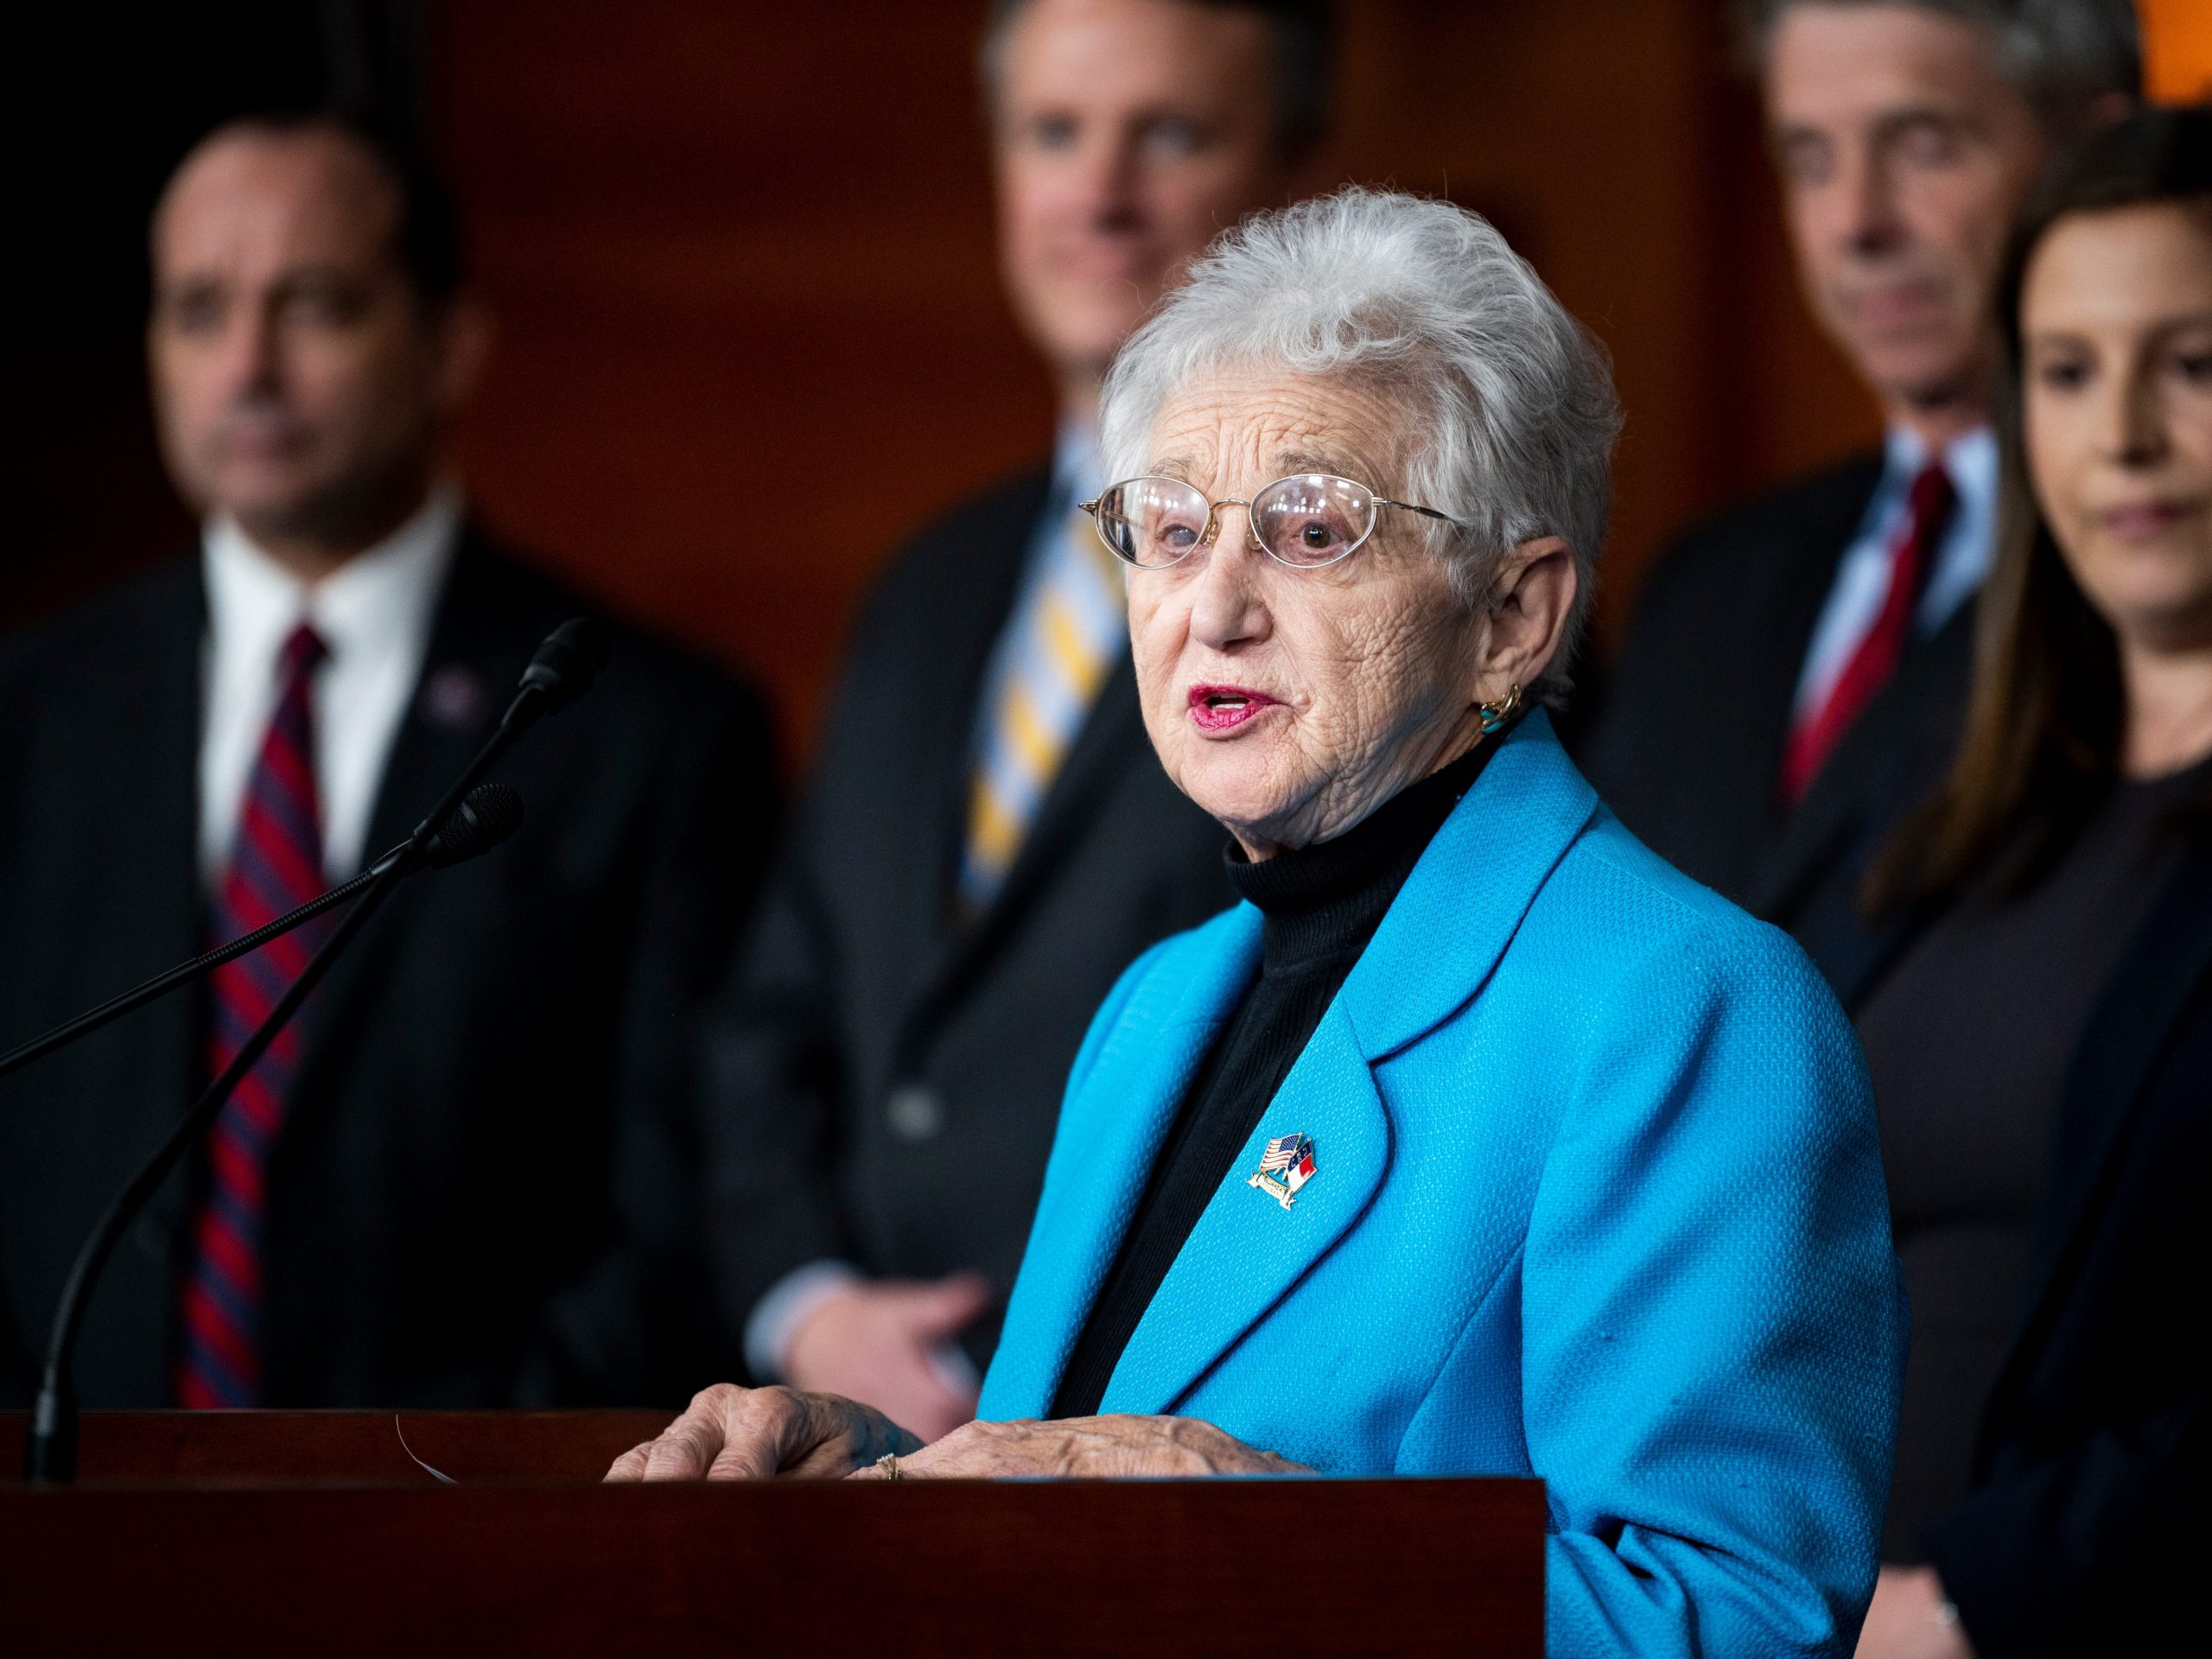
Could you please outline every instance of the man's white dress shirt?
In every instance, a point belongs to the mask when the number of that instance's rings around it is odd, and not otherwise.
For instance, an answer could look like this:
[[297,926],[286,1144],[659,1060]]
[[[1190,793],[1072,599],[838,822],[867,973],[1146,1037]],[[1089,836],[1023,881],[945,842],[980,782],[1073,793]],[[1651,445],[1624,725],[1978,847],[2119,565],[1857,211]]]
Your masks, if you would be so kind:
[[[1887,435],[1883,474],[1852,543],[1845,552],[1812,637],[1792,705],[1794,719],[1802,721],[1823,704],[1884,607],[1892,566],[1891,548],[1907,515],[1910,485],[1928,460],[1927,444],[1908,428],[1896,427]],[[1922,639],[1933,636],[1980,588],[1993,556],[1999,460],[1993,431],[1983,426],[1955,440],[1946,449],[1942,461],[1956,493],[1956,504],[1930,567],[1914,620],[1915,635]]]
[[315,758],[326,878],[334,885],[358,873],[385,764],[422,671],[434,618],[459,537],[462,507],[457,490],[442,486],[395,533],[313,584],[306,583],[252,543],[233,521],[218,517],[203,532],[203,567],[209,618],[202,663],[205,720],[200,750],[200,868],[212,890],[226,872],[245,791],[279,693],[278,666],[283,644],[302,620],[313,625],[329,652],[314,677]]

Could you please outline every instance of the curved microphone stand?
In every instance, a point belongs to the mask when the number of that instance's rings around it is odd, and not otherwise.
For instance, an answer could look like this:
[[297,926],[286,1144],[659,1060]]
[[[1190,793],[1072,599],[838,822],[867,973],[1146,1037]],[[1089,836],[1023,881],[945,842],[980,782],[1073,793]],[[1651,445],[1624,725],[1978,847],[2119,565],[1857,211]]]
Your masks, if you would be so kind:
[[542,645],[493,735],[407,840],[367,874],[358,899],[268,1016],[111,1204],[74,1262],[58,1304],[25,1446],[25,1478],[34,1484],[62,1484],[75,1478],[79,1417],[73,1381],[73,1354],[89,1295],[127,1228],[325,974],[402,880],[432,861],[433,846],[455,810],[505,752],[543,715],[561,709],[588,687],[607,655],[605,626],[579,618],[563,624]]

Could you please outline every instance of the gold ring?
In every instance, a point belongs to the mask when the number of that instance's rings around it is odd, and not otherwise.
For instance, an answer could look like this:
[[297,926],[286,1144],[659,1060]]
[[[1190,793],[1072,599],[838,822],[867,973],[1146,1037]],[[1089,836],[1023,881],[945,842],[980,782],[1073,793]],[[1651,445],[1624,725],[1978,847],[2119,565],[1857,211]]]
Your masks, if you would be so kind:
[[886,1453],[876,1460],[874,1466],[887,1480],[896,1481],[901,1478],[896,1453]]

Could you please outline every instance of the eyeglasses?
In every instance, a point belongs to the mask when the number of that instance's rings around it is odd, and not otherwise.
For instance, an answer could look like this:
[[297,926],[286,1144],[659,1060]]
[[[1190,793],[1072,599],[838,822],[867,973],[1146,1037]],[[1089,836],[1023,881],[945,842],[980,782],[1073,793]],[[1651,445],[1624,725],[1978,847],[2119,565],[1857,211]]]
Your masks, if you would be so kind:
[[1103,541],[1117,557],[1141,569],[1171,568],[1215,539],[1223,507],[1245,506],[1251,537],[1261,549],[1281,563],[1300,569],[1331,565],[1348,556],[1372,536],[1382,506],[1400,508],[1449,524],[1459,522],[1433,509],[1377,496],[1367,487],[1338,475],[1298,474],[1271,482],[1247,500],[1211,501],[1194,486],[1176,479],[1149,474],[1112,486],[1079,509],[1091,516]]

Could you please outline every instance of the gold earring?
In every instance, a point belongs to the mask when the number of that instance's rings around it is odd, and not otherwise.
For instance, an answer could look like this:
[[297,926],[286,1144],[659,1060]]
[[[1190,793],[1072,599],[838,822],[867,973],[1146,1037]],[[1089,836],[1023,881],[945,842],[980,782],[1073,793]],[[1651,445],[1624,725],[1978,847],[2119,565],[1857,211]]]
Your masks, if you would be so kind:
[[1506,697],[1478,705],[1482,732],[1486,736],[1495,734],[1511,722],[1520,711],[1522,703],[1522,690],[1516,683],[1510,685]]

